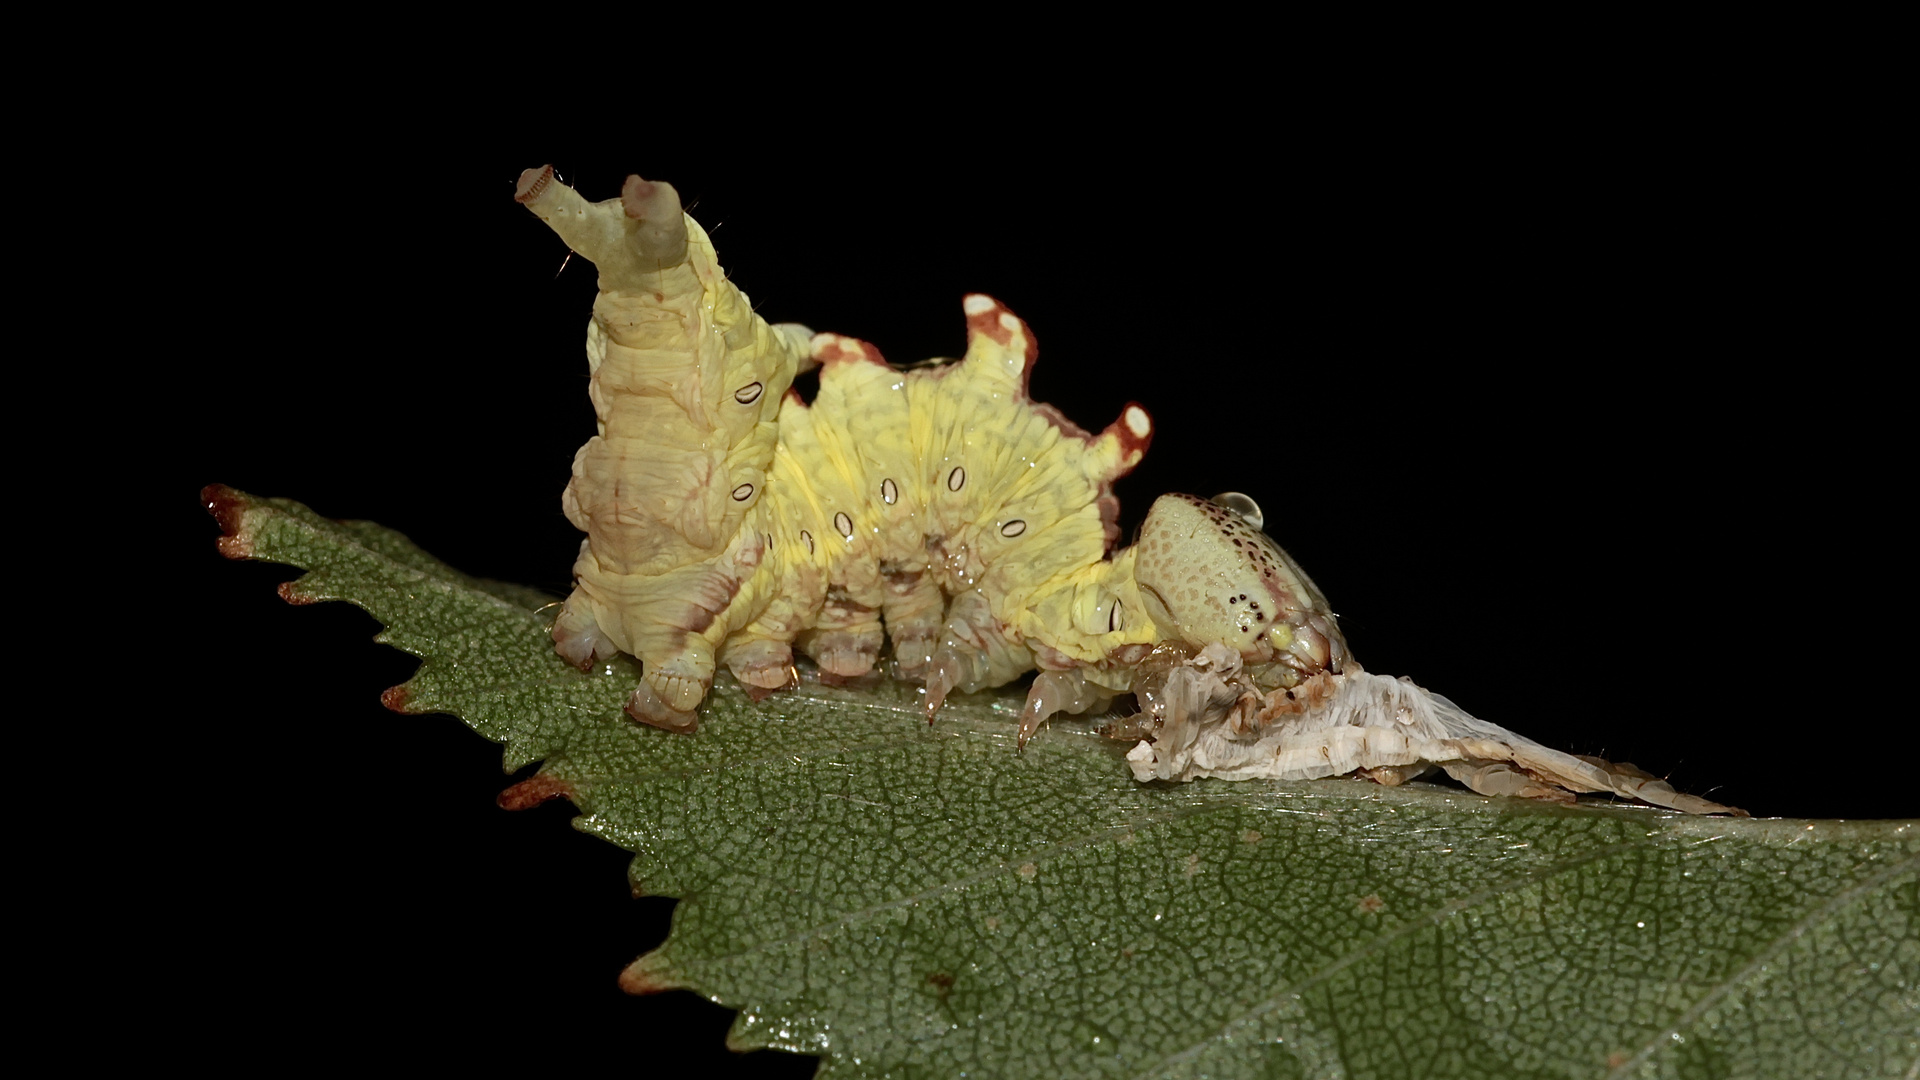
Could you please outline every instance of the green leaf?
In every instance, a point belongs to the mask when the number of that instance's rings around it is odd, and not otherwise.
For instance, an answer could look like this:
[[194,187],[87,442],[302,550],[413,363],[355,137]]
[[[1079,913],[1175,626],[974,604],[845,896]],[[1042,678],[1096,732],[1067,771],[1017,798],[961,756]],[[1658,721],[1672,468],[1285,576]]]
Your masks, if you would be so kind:
[[1134,784],[1115,745],[1078,726],[1054,725],[1019,754],[1012,743],[1018,697],[957,699],[931,729],[920,720],[912,686],[846,691],[815,686],[753,706],[733,684],[717,684],[698,735],[676,736],[627,722],[619,709],[638,672],[624,659],[583,676],[553,656],[536,592],[459,575],[388,529],[324,520],[298,504],[209,488],[226,553],[309,568],[281,591],[293,602],[348,599],[387,625],[380,639],[425,659],[417,675],[387,701],[406,712],[449,711],[504,747],[508,768],[544,758],[540,773],[501,796],[510,807],[565,795],[584,812],[575,824],[632,851],[635,889],[683,898],[669,940],[622,976],[632,991],[689,987],[740,1010],[729,1042],[824,1055],[823,1076],[1542,1076],[1912,1076],[1920,1051],[1920,829],[1912,822],[1729,821],[1602,805],[1564,808],[1416,785],[1392,790],[1357,782]]

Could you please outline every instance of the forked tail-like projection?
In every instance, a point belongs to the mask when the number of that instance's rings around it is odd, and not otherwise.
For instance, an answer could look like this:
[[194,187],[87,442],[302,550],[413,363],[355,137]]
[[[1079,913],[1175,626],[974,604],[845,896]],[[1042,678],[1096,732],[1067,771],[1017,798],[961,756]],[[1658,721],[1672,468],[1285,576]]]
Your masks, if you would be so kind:
[[[765,322],[721,271],[711,243],[669,185],[629,176],[619,198],[589,204],[545,167],[522,174],[515,196],[600,271],[587,349],[598,432],[578,453],[562,507],[587,536],[575,565],[575,587],[553,628],[558,652],[580,667],[622,651],[640,658],[644,673],[626,708],[640,722],[690,732],[720,662],[757,698],[797,685],[794,648],[808,654],[828,682],[860,679],[875,671],[890,638],[893,672],[924,681],[929,720],[950,693],[998,686],[1038,668],[1018,729],[1022,746],[1051,715],[1104,710],[1117,695],[1133,693],[1141,710],[1107,729],[1139,743],[1128,757],[1138,779],[1297,778],[1356,773],[1393,784],[1438,765],[1479,792],[1570,800],[1572,791],[1603,791],[1696,813],[1738,813],[1682,794],[1630,767],[1562,754],[1469,716],[1440,696],[1359,669],[1320,590],[1264,531],[1265,517],[1246,495],[1160,497],[1132,547],[1115,550],[1118,507],[1110,485],[1140,462],[1154,431],[1148,412],[1136,403],[1096,435],[1026,393],[1038,347],[1028,325],[988,295],[964,297],[967,347],[962,359],[900,371],[862,340]],[[795,375],[819,364],[820,390],[810,404],[789,389]]]

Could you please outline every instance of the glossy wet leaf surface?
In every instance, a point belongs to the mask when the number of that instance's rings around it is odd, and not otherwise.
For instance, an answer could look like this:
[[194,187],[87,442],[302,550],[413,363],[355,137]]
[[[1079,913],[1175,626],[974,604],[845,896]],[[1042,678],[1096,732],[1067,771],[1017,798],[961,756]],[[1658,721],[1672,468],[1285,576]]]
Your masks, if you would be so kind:
[[426,660],[390,703],[408,712],[447,711],[503,746],[508,769],[544,758],[539,776],[508,793],[511,802],[564,794],[583,810],[577,825],[635,853],[631,875],[645,892],[682,897],[669,941],[627,971],[632,989],[688,987],[740,1010],[731,1041],[825,1055],[821,1076],[1540,1076],[1911,1076],[1920,1051],[1920,825],[1698,818],[1616,806],[1561,808],[1420,786],[1392,790],[1357,782],[1135,785],[1117,744],[1060,724],[1015,753],[1016,695],[956,700],[931,729],[918,716],[914,687],[888,683],[857,692],[814,687],[755,706],[723,680],[693,738],[632,725],[619,710],[638,673],[625,659],[583,676],[552,655],[537,592],[464,577],[377,525],[330,522],[291,502],[215,492],[230,552],[309,568],[282,591],[292,600],[350,599],[388,626],[380,639]]

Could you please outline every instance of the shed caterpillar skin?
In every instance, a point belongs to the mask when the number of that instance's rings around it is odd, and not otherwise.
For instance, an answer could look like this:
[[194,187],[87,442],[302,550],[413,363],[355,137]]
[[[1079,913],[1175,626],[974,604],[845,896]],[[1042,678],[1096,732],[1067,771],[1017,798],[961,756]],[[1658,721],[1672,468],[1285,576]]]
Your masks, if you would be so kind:
[[[869,343],[765,322],[721,271],[711,244],[668,185],[629,176],[619,199],[588,204],[547,167],[522,174],[515,196],[601,272],[587,348],[598,433],[578,453],[562,507],[586,536],[553,635],[559,654],[582,668],[622,651],[640,658],[644,674],[625,708],[639,722],[689,732],[720,662],[757,697],[797,685],[793,649],[807,653],[828,679],[855,679],[874,671],[889,637],[898,675],[924,680],[929,721],[950,693],[998,686],[1038,668],[1018,729],[1022,746],[1049,716],[1102,709],[1119,693],[1138,692],[1143,712],[1111,726],[1112,734],[1141,740],[1130,760],[1140,779],[1329,775],[1326,766],[1395,784],[1437,763],[1484,792],[1568,798],[1563,790],[1603,790],[1677,806],[1634,775],[1603,763],[1587,766],[1446,707],[1417,709],[1374,686],[1352,659],[1324,595],[1263,529],[1261,512],[1244,496],[1163,495],[1152,506],[1134,546],[1116,550],[1118,506],[1110,485],[1140,462],[1154,434],[1150,415],[1134,402],[1097,435],[1026,395],[1038,345],[1025,323],[987,295],[964,297],[968,345],[961,360],[904,371],[890,367]],[[819,365],[821,388],[810,406],[789,390],[794,377]],[[1384,728],[1376,740],[1315,726],[1337,701],[1341,728]],[[1409,683],[1402,696],[1442,702]],[[1694,813],[1727,810],[1695,799]]]

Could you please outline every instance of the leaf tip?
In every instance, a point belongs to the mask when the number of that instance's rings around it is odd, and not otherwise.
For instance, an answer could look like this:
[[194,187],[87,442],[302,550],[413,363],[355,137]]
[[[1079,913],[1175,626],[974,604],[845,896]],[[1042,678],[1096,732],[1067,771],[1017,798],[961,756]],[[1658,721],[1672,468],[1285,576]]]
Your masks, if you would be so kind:
[[[555,798],[572,799],[575,793],[574,788],[566,781],[551,776],[538,775],[508,787],[496,799],[501,808],[511,811],[526,810]],[[387,694],[403,688],[396,687]]]
[[252,558],[252,539],[244,530],[244,512],[249,502],[244,494],[226,485],[217,483],[205,486],[200,493],[202,503],[219,524],[224,534],[216,540],[217,551],[225,557],[238,560]]
[[383,691],[380,697],[382,705],[392,711],[399,713],[404,713],[408,711],[406,707],[409,695],[406,684],[392,686]]
[[647,995],[680,988],[684,985],[661,969],[664,965],[656,959],[659,955],[657,950],[640,957],[623,970],[619,978],[619,984],[622,990],[631,995]]
[[288,581],[278,585],[276,590],[281,599],[290,604],[298,606],[310,605],[319,602],[321,598],[302,591],[297,586],[297,581]]

